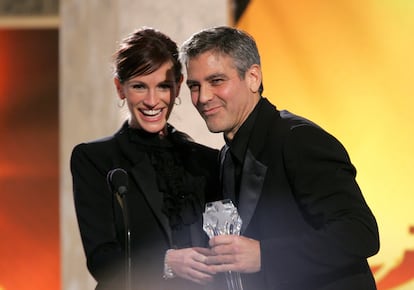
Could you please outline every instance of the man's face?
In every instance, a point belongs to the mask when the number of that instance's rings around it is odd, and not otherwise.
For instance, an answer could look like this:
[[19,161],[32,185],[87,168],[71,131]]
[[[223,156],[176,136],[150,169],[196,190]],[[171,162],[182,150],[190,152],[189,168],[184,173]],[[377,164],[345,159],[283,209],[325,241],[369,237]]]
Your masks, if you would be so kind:
[[235,134],[253,109],[259,99],[257,90],[252,82],[258,80],[252,80],[251,69],[257,71],[258,66],[253,67],[246,72],[244,79],[240,78],[237,71],[233,59],[229,56],[208,51],[188,60],[187,67],[187,84],[190,90],[192,102],[206,122],[208,129],[212,132],[223,132],[228,139],[232,140]]

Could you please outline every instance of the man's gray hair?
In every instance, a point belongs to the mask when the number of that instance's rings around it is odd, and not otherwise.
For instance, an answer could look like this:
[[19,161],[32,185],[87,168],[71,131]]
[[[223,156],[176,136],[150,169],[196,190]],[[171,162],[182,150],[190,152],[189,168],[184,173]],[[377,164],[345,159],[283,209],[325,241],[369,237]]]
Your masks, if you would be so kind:
[[233,59],[240,78],[244,79],[246,71],[253,65],[256,64],[260,66],[260,57],[254,38],[247,33],[238,29],[226,26],[220,26],[206,29],[194,34],[186,41],[182,44],[180,51],[180,59],[184,65],[187,65],[189,60],[196,57],[201,54],[208,51],[229,56]]

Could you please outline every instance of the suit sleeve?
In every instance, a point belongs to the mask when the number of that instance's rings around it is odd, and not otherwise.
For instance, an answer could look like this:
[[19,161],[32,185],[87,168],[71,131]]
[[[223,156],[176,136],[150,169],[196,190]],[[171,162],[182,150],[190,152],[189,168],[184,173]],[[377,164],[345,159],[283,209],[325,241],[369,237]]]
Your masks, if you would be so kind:
[[107,170],[103,164],[102,156],[98,154],[96,148],[92,148],[91,144],[80,144],[74,148],[71,158],[71,170],[73,181],[73,186],[74,200],[77,218],[83,245],[87,260],[88,269],[97,281],[112,279],[115,281],[120,274],[118,269],[122,269],[123,254],[117,236],[113,207],[113,196],[109,189],[106,180]]
[[301,234],[261,241],[262,253],[262,265],[265,271],[270,271],[275,279],[293,281],[299,277],[319,277],[327,275],[336,269],[345,269],[350,265],[358,263],[375,254],[379,249],[379,241],[378,230],[375,218],[366,203],[355,179],[356,171],[350,160],[346,151],[339,141],[318,127],[303,125],[291,130],[283,147],[283,156],[285,164],[285,168],[295,201],[303,218],[308,226]]

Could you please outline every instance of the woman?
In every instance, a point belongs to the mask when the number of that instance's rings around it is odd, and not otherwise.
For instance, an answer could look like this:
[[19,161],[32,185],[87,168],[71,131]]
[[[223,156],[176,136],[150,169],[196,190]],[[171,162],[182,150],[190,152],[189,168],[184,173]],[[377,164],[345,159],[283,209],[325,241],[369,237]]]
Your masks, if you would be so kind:
[[[176,43],[160,32],[148,27],[134,32],[123,41],[114,55],[115,72],[114,81],[121,104],[127,104],[130,117],[113,136],[77,145],[72,152],[71,167],[76,212],[89,271],[98,282],[96,289],[124,289],[130,285],[132,289],[180,289],[202,289],[201,285],[211,280],[212,274],[203,263],[208,250],[200,247],[207,245],[207,238],[202,229],[202,212],[205,202],[217,199],[217,151],[191,141],[188,136],[174,129],[167,121],[174,104],[177,100],[183,77]],[[107,181],[115,168],[121,168],[127,172],[128,191],[125,197],[129,213],[130,235],[130,251],[126,251],[126,238],[122,207]],[[126,267],[126,260],[131,261],[130,268]],[[126,252],[130,253],[130,258],[126,257]]]

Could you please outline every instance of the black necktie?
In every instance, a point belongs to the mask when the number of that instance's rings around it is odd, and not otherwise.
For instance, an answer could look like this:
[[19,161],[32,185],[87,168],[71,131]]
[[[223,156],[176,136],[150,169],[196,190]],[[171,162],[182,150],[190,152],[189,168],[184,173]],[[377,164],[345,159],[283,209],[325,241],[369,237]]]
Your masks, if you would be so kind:
[[221,154],[221,180],[223,197],[231,199],[236,206],[235,183],[235,169],[233,160],[232,155],[230,151],[230,147],[226,144],[223,148]]

